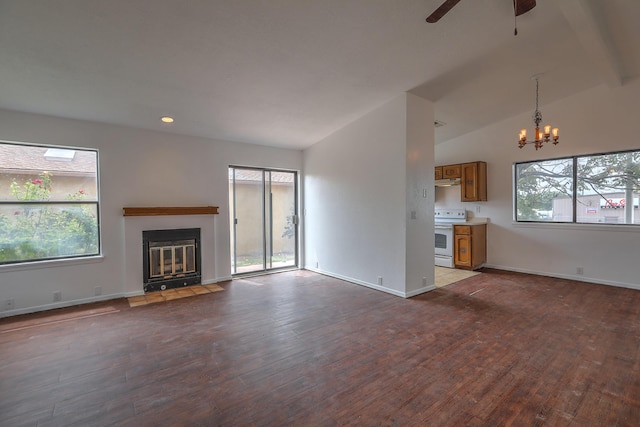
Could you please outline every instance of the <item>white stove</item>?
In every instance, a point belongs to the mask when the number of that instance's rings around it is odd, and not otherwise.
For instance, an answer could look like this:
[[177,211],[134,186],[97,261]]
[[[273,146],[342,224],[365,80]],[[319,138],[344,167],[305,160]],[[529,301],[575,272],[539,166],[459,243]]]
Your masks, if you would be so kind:
[[467,221],[467,215],[465,209],[435,209],[434,216],[434,220],[436,224],[449,223],[459,223]]
[[436,209],[434,215],[435,247],[435,265],[450,268],[454,268],[453,253],[453,225],[456,223],[463,223],[467,221],[466,209]]

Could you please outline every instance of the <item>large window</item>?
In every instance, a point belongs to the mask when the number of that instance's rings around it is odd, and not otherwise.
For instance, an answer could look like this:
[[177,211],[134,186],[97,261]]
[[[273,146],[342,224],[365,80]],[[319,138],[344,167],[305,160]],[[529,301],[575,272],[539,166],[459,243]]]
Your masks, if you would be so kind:
[[34,261],[97,255],[100,251],[99,224],[98,163],[97,152],[93,150],[20,144],[0,141],[0,264],[7,264]]
[[639,200],[640,196],[640,150],[623,152],[581,156],[522,163],[515,163],[515,220],[525,222],[561,222],[619,224],[640,224]]

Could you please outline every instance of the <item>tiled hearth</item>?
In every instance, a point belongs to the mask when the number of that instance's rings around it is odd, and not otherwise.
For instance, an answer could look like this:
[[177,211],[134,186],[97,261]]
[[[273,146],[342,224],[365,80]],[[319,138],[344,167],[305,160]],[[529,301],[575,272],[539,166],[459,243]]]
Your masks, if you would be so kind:
[[130,307],[134,307],[173,300],[221,291],[225,289],[217,285],[214,284],[210,285],[196,285],[166,290],[165,291],[151,292],[144,295],[131,297],[128,300]]

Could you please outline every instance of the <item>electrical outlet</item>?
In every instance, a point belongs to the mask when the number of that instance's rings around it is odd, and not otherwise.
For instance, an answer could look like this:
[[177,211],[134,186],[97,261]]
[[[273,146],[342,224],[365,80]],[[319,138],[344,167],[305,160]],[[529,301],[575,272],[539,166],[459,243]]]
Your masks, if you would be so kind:
[[60,301],[62,300],[61,291],[57,291],[53,293],[53,301],[56,302]]
[[316,269],[319,268],[319,263],[320,262],[316,261],[315,266]]
[[12,298],[10,298],[5,300],[3,309],[6,310],[11,310],[15,308],[14,299]]
[[479,205],[475,205],[475,211],[476,213],[480,213],[481,211],[481,206]]
[[424,277],[422,279],[422,285],[425,286],[427,285],[427,279],[428,278]]
[[377,281],[378,286],[382,286],[383,282],[383,278],[382,276],[378,276]]
[[100,286],[96,286],[94,289],[94,294],[95,296],[99,296],[102,295],[102,287]]
[[583,267],[577,267],[576,272],[578,275],[582,275],[584,274],[584,270]]

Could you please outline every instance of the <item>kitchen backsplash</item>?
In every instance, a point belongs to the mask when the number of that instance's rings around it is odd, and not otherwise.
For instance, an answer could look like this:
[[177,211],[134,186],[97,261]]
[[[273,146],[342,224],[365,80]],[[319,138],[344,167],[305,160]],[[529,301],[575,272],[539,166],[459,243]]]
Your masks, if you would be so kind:
[[435,197],[434,204],[436,209],[450,208],[451,209],[466,209],[468,218],[473,218],[479,215],[475,213],[476,206],[479,203],[470,202],[464,203],[460,201],[460,186],[452,186],[448,187],[435,187]]

